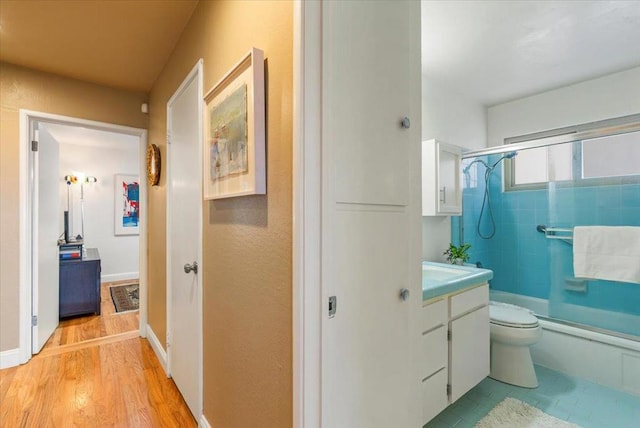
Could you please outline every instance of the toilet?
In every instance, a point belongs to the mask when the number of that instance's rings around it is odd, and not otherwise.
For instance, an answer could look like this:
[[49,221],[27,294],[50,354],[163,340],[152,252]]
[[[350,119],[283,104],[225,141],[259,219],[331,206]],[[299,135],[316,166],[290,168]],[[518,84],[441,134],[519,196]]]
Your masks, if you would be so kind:
[[490,377],[505,383],[528,388],[536,388],[538,383],[530,353],[530,346],[538,342],[542,334],[542,330],[536,317],[527,309],[513,305],[491,301],[489,306],[490,312],[490,332],[491,350]]

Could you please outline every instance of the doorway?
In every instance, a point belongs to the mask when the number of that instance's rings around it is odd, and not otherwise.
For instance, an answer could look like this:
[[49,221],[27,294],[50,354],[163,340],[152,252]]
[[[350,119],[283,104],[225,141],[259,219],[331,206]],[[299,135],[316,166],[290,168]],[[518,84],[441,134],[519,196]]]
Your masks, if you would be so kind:
[[[135,335],[143,336],[146,323],[146,212],[145,208],[146,192],[145,180],[138,180],[139,194],[139,234],[144,239],[134,239],[140,242],[134,256],[138,262],[125,273],[115,273],[111,265],[123,262],[108,255],[118,243],[105,243],[108,235],[113,234],[113,229],[95,224],[95,220],[115,221],[114,210],[105,210],[101,204],[114,205],[116,174],[107,173],[104,150],[109,144],[119,145],[124,152],[133,153],[137,159],[128,166],[131,171],[119,170],[114,172],[139,174],[143,169],[146,147],[146,130],[37,112],[21,110],[20,193],[20,362],[25,363],[43,346],[57,328],[59,315],[58,296],[59,243],[66,237],[71,242],[81,242],[103,248],[102,258],[106,257],[102,270],[105,280],[112,282],[137,280],[139,284],[139,316],[117,319],[107,328],[100,326],[100,320],[76,319],[71,322],[72,330],[51,338],[50,342],[60,345],[118,331],[134,329]],[[100,171],[62,171],[69,166],[69,158]],[[111,298],[102,287],[98,287],[96,313],[102,313],[99,300],[110,299],[102,305],[110,303]],[[62,221],[62,211],[69,212],[69,222]],[[93,165],[90,161],[92,150],[99,161]],[[93,146],[85,144],[97,136],[101,137]],[[92,321],[97,333],[87,332]],[[65,138],[65,145],[58,142]],[[59,160],[65,154],[65,162]]]

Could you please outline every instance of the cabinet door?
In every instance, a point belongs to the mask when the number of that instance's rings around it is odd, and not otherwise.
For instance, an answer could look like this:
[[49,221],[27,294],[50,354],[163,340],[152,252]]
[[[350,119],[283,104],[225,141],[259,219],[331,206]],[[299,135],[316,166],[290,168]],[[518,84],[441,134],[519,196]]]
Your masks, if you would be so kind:
[[60,317],[64,317],[89,313],[99,313],[99,296],[96,284],[99,279],[99,266],[98,262],[92,261],[88,262],[76,261],[64,262],[60,264],[60,298],[59,303],[60,307]]
[[[323,56],[322,175],[322,289],[325,312],[329,297],[336,296],[338,310],[331,319],[324,311],[322,325],[322,426],[334,428],[415,427],[420,424],[420,380],[417,375],[419,325],[417,318],[421,303],[420,272],[419,154],[420,140],[420,3],[413,1],[324,1],[322,5]],[[400,122],[405,115],[411,118],[411,127],[403,128]],[[402,288],[411,291],[405,301],[399,297]]]
[[457,148],[440,143],[438,143],[438,209],[439,213],[448,214],[461,214],[461,205],[460,166],[460,152]]
[[450,367],[451,403],[455,401],[485,378],[489,373],[490,336],[489,338],[490,326],[489,307],[485,306],[450,322],[451,333],[450,352]]
[[461,151],[459,147],[451,145],[433,139],[422,142],[422,216],[447,215],[460,215],[462,208],[462,195],[460,171]]
[[[416,79],[414,54],[419,51],[419,37],[415,40],[414,26],[410,23],[413,14],[411,2],[381,1],[335,2],[324,2],[326,30],[324,36],[324,99],[325,135],[332,139],[332,166],[335,170],[335,194],[337,202],[406,206],[410,200],[410,173],[411,153],[416,150],[421,126],[421,112],[411,104],[421,84]],[[401,125],[404,116],[410,119],[410,129]]]

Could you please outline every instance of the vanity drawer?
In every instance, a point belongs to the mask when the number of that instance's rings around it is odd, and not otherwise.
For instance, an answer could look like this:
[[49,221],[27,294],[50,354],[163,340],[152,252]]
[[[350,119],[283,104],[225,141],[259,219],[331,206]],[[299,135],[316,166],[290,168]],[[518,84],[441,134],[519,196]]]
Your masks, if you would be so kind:
[[421,389],[422,417],[422,424],[425,424],[431,420],[441,412],[448,405],[447,386],[447,369],[445,368],[435,374],[422,382]]
[[420,343],[420,353],[421,359],[419,363],[421,379],[427,378],[442,368],[447,366],[448,357],[447,326],[442,326],[421,336]]
[[463,292],[450,297],[450,316],[452,319],[464,313],[488,304],[489,300],[489,286],[486,284]]
[[420,314],[420,323],[421,333],[431,330],[440,325],[446,325],[448,317],[447,316],[447,308],[446,299],[442,299],[422,307]]

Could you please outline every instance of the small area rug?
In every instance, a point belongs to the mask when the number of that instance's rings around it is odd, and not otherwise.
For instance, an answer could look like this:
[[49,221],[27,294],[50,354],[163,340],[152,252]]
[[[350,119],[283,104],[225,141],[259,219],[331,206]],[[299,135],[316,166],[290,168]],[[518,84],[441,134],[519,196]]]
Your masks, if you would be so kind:
[[132,284],[128,284],[110,287],[110,294],[116,310],[116,312],[123,312],[127,311],[138,310],[139,306],[139,283],[134,283]]
[[510,398],[506,398],[498,404],[482,419],[474,426],[477,428],[574,428],[579,428],[578,425],[553,417],[534,407],[517,399]]

